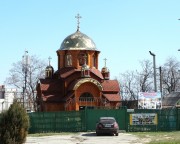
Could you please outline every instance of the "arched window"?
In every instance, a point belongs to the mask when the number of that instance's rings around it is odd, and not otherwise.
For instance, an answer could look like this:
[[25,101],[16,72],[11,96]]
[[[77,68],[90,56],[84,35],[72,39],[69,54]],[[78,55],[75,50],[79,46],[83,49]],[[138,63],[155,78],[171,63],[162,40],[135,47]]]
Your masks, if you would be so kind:
[[93,101],[94,99],[91,93],[86,92],[84,93],[79,97],[79,101]]
[[72,66],[72,58],[71,54],[67,54],[65,58],[65,63],[67,67]]

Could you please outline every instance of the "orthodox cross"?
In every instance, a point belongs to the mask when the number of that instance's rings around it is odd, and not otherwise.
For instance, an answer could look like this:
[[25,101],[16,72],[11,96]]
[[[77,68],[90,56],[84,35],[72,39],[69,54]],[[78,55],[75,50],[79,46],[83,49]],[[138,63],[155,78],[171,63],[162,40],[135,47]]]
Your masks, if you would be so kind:
[[50,67],[50,62],[52,58],[49,56],[48,60],[49,58],[49,65]]
[[74,17],[77,18],[77,31],[79,31],[79,30],[80,26],[79,28],[80,20],[79,22],[80,18],[82,18],[79,14],[78,12],[77,16]]
[[106,67],[106,63],[107,59],[106,58],[104,59],[105,63],[105,67]]

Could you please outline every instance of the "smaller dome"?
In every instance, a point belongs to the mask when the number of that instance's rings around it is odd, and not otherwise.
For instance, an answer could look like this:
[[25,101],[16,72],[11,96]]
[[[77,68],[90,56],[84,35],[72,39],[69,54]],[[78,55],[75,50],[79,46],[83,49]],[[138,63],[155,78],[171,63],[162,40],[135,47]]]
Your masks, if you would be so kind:
[[101,71],[101,73],[108,73],[109,71],[110,70],[106,67],[103,67]]
[[101,72],[105,80],[109,80],[110,76],[110,74],[109,70],[106,66],[102,68]]
[[52,66],[50,65],[46,67],[45,72],[45,78],[52,78],[54,73],[54,70]]
[[76,32],[72,34],[65,38],[60,47],[60,50],[93,50],[97,51],[96,46],[92,39],[90,38],[86,35],[77,30]]
[[54,71],[54,68],[50,65],[46,67],[46,70],[49,71]]

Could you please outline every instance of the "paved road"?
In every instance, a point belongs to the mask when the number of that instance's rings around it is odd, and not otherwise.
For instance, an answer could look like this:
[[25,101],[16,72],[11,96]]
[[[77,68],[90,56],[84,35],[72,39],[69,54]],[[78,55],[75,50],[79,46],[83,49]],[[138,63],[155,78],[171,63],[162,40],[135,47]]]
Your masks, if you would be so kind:
[[135,136],[130,134],[124,133],[119,133],[119,136],[107,136],[109,135],[103,136],[96,136],[96,134],[91,132],[88,132],[84,133],[73,134],[65,135],[58,135],[52,136],[34,137],[27,137],[27,140],[25,144],[133,144],[143,144],[139,142],[140,140]]

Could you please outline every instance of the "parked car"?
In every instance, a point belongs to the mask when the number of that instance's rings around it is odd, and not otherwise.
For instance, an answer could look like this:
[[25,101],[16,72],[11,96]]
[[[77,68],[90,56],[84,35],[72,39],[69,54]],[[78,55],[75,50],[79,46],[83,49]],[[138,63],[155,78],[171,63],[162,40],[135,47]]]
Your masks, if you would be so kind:
[[28,113],[31,113],[35,111],[28,109],[26,109],[27,114]]
[[119,126],[115,118],[113,117],[100,117],[99,120],[96,125],[96,134],[97,136],[103,134],[110,134],[118,136]]

